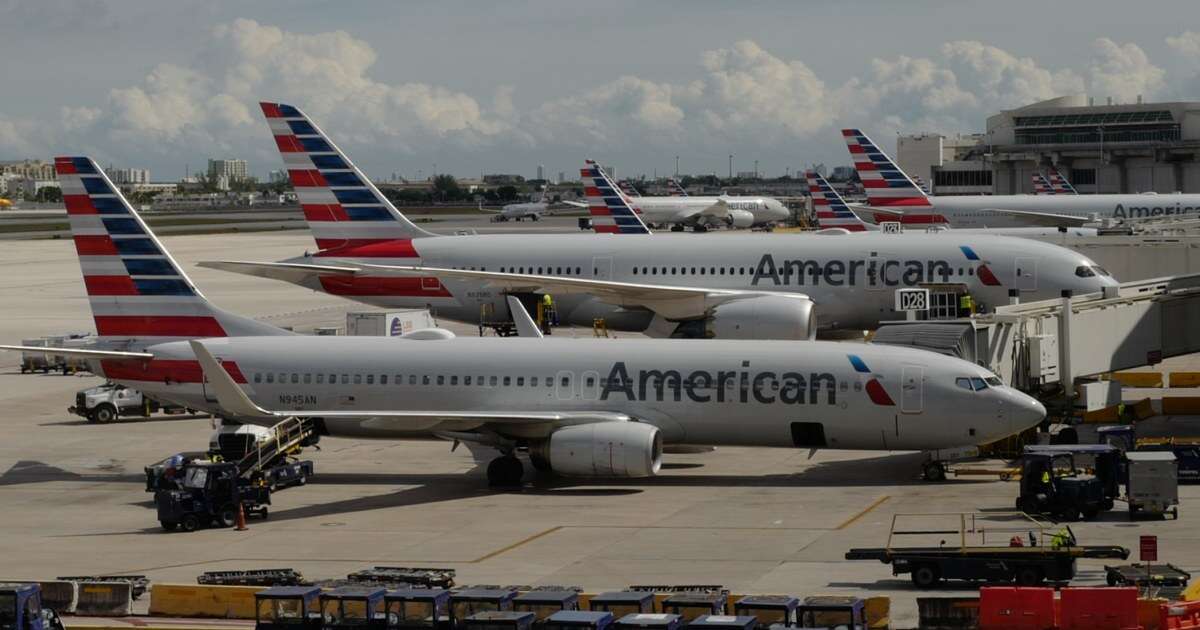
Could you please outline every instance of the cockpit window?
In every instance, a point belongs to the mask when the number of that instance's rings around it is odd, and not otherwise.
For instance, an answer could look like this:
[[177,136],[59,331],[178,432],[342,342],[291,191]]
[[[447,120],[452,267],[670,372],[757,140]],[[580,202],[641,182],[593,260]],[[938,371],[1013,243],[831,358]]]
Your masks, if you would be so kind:
[[1094,277],[1096,273],[1090,266],[1084,265],[1079,265],[1075,270],[1075,275],[1082,278]]
[[999,387],[1003,385],[1002,381],[998,377],[992,376],[984,379],[987,384],[994,387]]
[[1092,265],[1091,267],[1095,272],[1101,276],[1107,277],[1111,277],[1111,274],[1107,270],[1102,267],[1098,265]]
[[[993,379],[985,379],[977,377],[960,377],[955,380],[956,386],[965,389],[973,391],[980,391],[987,389]],[[999,379],[994,379],[996,381],[994,384],[999,385]]]
[[983,378],[976,377],[971,379],[973,386],[976,391],[980,391],[988,387]]
[[955,382],[958,387],[969,390],[973,390],[971,383],[969,378],[956,378]]

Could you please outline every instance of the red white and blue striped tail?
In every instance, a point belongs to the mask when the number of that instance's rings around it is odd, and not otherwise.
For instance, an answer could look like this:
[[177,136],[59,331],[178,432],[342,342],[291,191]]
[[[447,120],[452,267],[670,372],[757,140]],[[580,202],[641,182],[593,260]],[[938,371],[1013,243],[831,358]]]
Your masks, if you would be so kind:
[[280,329],[220,310],[207,301],[153,233],[94,161],[86,157],[55,157],[55,166],[98,335],[106,345],[140,348],[166,341],[210,337],[287,334]]
[[926,208],[932,207],[927,195],[868,137],[859,129],[843,129],[842,132],[855,166],[868,198],[868,202],[871,206]]
[[298,108],[285,104],[262,102],[261,106],[318,247],[322,250],[359,247],[394,240],[433,236],[409,221],[317,126]]
[[816,171],[808,170],[805,174],[813,204],[818,227],[822,229],[831,228],[841,228],[851,231],[866,231],[868,227],[849,207],[838,192]]
[[631,234],[647,234],[651,233],[634,208],[599,165],[591,160],[586,160],[585,166],[580,172],[594,231],[598,233]]
[[628,179],[623,179],[618,182],[619,189],[630,199],[640,197],[641,195]]
[[685,197],[689,196],[687,192],[678,181],[673,178],[669,178],[667,181],[668,194],[671,196]]
[[1045,175],[1040,172],[1032,172],[1031,177],[1033,186],[1034,194],[1039,195],[1052,195],[1056,194]]
[[1078,194],[1076,189],[1061,175],[1057,169],[1051,168],[1048,175],[1050,185],[1055,194],[1064,194],[1071,195]]

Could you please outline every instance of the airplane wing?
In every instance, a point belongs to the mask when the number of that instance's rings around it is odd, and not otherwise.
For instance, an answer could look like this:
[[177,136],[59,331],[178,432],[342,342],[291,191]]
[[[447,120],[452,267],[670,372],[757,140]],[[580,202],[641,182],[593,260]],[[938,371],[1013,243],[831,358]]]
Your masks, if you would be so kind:
[[603,411],[560,412],[556,411],[515,411],[449,410],[307,410],[300,412],[293,410],[268,410],[258,405],[249,398],[201,341],[191,339],[189,343],[199,362],[207,384],[211,387],[221,409],[237,417],[270,419],[275,418],[281,419],[297,416],[331,418],[370,418],[385,421],[389,420],[414,424],[439,422],[446,420],[461,420],[509,424],[533,424],[550,423],[562,425],[612,421],[632,421],[631,417],[622,413]]
[[1080,227],[1089,223],[1096,223],[1097,219],[1089,216],[1067,215],[1035,211],[1015,210],[1000,208],[986,208],[985,211],[1008,215],[1029,221],[1038,225],[1048,227]]
[[585,208],[585,209],[589,207],[587,203],[580,202],[571,200],[561,200],[560,202],[567,205],[574,207],[581,208]]
[[866,212],[887,214],[897,217],[903,216],[905,213],[901,210],[880,207],[861,204],[847,203],[848,207],[857,214],[860,212]]
[[439,277],[484,280],[491,286],[511,292],[533,292],[542,291],[554,294],[589,294],[606,303],[624,307],[649,309],[669,319],[686,319],[702,317],[718,304],[765,295],[810,300],[807,295],[799,293],[745,291],[657,285],[577,278],[418,266],[378,265],[362,264],[364,269]]
[[669,319],[687,319],[701,317],[721,303],[765,295],[810,300],[804,293],[794,293],[727,290],[620,282],[571,277],[550,276],[418,266],[400,266],[361,264],[357,266],[239,261],[202,261],[199,266],[301,284],[306,278],[328,274],[349,276],[387,274],[434,276],[444,279],[450,278],[484,280],[491,286],[510,292],[548,292],[554,294],[589,294],[604,302],[624,307],[649,309]]
[[156,356],[150,353],[119,351],[93,350],[73,348],[51,347],[34,347],[11,345],[0,345],[0,350],[15,351],[56,355],[74,356],[82,358],[103,359],[152,359]]

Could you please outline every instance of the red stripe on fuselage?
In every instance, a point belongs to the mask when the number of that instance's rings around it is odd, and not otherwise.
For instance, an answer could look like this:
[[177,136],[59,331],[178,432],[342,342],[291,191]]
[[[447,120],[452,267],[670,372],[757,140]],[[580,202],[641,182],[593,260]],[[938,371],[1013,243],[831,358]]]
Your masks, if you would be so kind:
[[117,255],[118,252],[110,236],[106,235],[77,235],[73,237],[78,256]]
[[[127,380],[184,383],[203,383],[203,372],[198,360],[178,360],[156,359],[145,360],[133,359],[102,359],[101,364],[105,377],[116,380]],[[232,361],[221,361],[222,365],[237,383],[245,384],[247,380],[236,363]]]
[[436,278],[376,277],[320,276],[321,287],[329,294],[343,296],[384,296],[407,297],[454,297]]
[[91,296],[116,296],[139,295],[138,291],[131,277],[126,275],[89,276],[85,275],[84,280],[87,294]]
[[411,239],[368,240],[364,239],[344,239],[345,244],[333,249],[324,249],[316,253],[315,257],[366,258],[419,258],[419,254],[415,248]]
[[210,316],[170,316],[148,315],[125,315],[121,316],[94,316],[99,336],[154,336],[199,338],[204,337],[225,337],[226,333],[216,319]]

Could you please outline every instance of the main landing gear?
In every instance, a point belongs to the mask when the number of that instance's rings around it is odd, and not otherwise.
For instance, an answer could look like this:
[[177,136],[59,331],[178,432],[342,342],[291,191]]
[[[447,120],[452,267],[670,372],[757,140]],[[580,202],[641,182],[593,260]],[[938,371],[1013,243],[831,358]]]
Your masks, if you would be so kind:
[[511,487],[520,487],[524,472],[524,467],[521,461],[514,454],[507,454],[492,460],[487,467],[487,474],[489,485],[496,488]]

